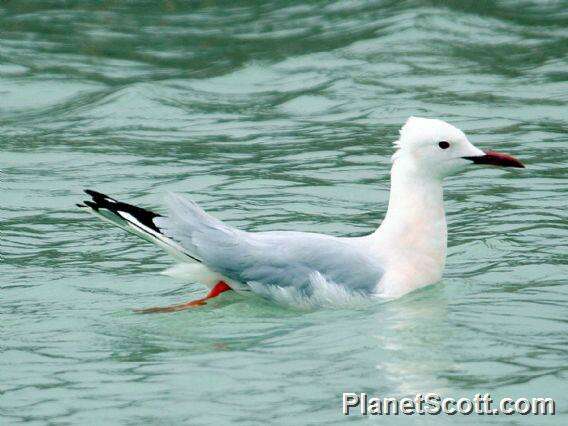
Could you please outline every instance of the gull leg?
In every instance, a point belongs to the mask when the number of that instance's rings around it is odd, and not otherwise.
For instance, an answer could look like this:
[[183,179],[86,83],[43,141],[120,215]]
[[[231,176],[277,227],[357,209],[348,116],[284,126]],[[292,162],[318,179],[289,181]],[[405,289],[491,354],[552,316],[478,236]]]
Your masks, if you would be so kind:
[[134,309],[135,312],[144,314],[151,313],[156,313],[175,312],[205,305],[207,300],[214,298],[218,296],[222,293],[227,291],[232,290],[224,281],[219,281],[210,291],[204,298],[193,300],[185,303],[173,305],[162,307],[155,307],[140,309]]

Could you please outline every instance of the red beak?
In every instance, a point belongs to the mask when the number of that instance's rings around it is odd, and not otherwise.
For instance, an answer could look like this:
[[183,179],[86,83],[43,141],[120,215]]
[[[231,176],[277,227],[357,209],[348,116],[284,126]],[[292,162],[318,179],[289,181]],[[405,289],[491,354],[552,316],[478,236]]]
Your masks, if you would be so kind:
[[494,151],[484,150],[485,155],[480,156],[462,157],[465,159],[470,160],[475,164],[482,164],[498,166],[507,167],[523,168],[525,167],[522,162],[510,155]]

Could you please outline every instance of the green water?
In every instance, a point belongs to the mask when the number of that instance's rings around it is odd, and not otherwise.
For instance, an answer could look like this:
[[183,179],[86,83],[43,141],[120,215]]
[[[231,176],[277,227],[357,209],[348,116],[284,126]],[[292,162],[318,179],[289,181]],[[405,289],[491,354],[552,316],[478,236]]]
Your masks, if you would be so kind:
[[[0,424],[65,424],[332,424],[346,421],[339,410],[343,391],[402,397],[429,391],[456,398],[489,392],[496,398],[548,396],[558,400],[555,418],[468,416],[374,418],[381,423],[477,424],[494,423],[566,424],[568,420],[568,233],[567,229],[568,115],[568,3],[564,1],[335,1],[209,2],[44,1],[13,0],[0,2]],[[399,127],[410,114],[443,118],[465,130],[477,146],[505,151],[524,160],[528,169],[515,171],[478,168],[449,181],[445,192],[450,236],[444,281],[389,304],[358,308],[298,311],[238,295],[227,295],[214,306],[175,314],[139,316],[130,308],[177,303],[203,295],[205,287],[158,274],[172,263],[168,256],[152,246],[99,222],[74,207],[86,186],[162,212],[162,195],[169,190],[187,194],[219,218],[248,230],[294,229],[353,236],[370,232],[379,224],[387,204],[390,157]]]

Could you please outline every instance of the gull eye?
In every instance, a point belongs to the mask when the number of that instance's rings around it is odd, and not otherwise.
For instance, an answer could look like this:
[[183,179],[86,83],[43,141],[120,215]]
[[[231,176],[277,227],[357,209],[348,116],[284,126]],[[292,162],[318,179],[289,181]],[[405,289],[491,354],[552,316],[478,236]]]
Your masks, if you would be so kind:
[[446,149],[450,147],[450,143],[446,141],[442,141],[438,143],[438,146],[442,149]]

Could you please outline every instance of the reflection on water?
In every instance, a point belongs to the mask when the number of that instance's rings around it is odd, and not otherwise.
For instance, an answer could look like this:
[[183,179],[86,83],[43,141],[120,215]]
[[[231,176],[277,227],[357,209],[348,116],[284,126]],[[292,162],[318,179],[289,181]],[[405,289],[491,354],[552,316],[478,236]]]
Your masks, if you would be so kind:
[[[343,390],[395,397],[434,391],[453,398],[491,391],[495,396],[556,397],[562,421],[565,396],[567,274],[566,189],[567,2],[356,1],[270,2],[243,1],[222,5],[209,2],[34,2],[23,0],[0,5],[0,190],[0,280],[1,350],[0,417],[8,424],[19,421],[122,424],[133,422],[189,424],[264,423],[269,419],[298,424],[341,422],[339,399]],[[402,122],[412,114],[441,117],[464,129],[477,146],[503,150],[521,158],[529,166],[522,173],[478,168],[447,182],[446,200],[450,233],[447,268],[443,282],[394,302],[308,311],[277,306],[262,300],[231,294],[205,308],[172,315],[136,316],[131,308],[180,302],[203,294],[203,286],[158,275],[171,261],[153,247],[95,221],[74,208],[83,187],[92,187],[160,211],[163,192],[176,191],[189,195],[217,217],[248,230],[294,229],[355,236],[377,227],[388,201],[388,173],[393,141]],[[453,422],[452,417],[439,417],[436,423]]]

